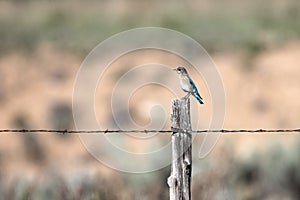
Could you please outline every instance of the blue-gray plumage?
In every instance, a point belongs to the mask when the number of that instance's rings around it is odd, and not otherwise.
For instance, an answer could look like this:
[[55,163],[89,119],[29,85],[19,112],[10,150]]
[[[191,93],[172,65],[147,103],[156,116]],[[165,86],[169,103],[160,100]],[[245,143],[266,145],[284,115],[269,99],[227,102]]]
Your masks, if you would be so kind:
[[192,95],[197,99],[200,104],[204,104],[202,97],[200,96],[196,87],[193,81],[188,74],[187,70],[184,67],[180,66],[178,68],[174,69],[179,75],[180,83],[182,90],[188,93],[185,97],[186,98],[187,98],[191,95]]

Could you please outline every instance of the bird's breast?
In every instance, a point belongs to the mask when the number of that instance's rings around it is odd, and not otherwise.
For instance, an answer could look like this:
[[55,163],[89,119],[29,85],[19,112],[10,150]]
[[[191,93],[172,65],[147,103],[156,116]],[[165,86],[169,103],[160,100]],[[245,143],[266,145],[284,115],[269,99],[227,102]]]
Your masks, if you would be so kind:
[[188,77],[181,75],[180,76],[180,83],[182,90],[186,91],[187,92],[192,92],[192,91]]

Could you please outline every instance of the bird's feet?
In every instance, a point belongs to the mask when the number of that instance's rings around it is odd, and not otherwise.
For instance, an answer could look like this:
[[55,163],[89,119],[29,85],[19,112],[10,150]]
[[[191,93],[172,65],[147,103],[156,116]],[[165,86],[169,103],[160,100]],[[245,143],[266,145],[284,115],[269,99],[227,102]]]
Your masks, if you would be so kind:
[[192,93],[188,93],[184,98],[186,101],[188,99],[191,94]]

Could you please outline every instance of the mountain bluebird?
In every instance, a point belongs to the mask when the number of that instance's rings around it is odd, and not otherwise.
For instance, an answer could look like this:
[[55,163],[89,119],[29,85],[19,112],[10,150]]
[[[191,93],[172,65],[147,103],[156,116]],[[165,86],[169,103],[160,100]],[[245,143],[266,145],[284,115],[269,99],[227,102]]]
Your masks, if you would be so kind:
[[184,67],[180,66],[177,68],[172,70],[176,71],[179,75],[180,83],[182,90],[188,93],[184,98],[188,98],[191,94],[192,95],[197,99],[200,104],[204,104],[202,97],[200,96],[196,87],[193,81],[188,74],[187,70]]

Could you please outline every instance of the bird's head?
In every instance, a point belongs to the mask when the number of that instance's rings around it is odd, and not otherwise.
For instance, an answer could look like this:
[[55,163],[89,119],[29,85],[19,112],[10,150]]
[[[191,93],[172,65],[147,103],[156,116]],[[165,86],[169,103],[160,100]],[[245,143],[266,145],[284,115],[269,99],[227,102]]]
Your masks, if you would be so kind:
[[175,71],[179,74],[183,74],[183,75],[187,74],[187,71],[184,67],[180,66],[175,69],[172,69]]

